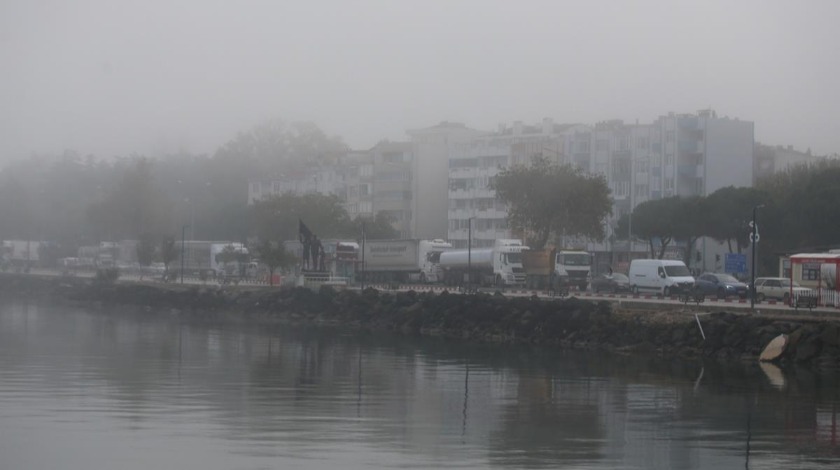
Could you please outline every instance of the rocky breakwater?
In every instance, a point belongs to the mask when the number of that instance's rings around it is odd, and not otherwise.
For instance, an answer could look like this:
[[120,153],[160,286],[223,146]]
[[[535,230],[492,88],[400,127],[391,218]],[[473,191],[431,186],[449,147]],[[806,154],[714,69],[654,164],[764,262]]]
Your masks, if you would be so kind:
[[532,298],[509,298],[496,294],[461,295],[446,293],[385,293],[370,289],[363,291],[337,291],[327,288],[314,292],[304,289],[254,288],[250,289],[149,284],[104,284],[76,279],[38,279],[4,276],[0,281],[0,291],[5,299],[11,295],[44,298],[96,305],[132,305],[151,311],[164,311],[198,319],[331,326],[357,330],[382,331],[411,335],[425,335],[484,342],[537,344],[557,347],[639,352],[685,357],[706,357],[724,360],[756,360],[766,345],[781,333],[788,336],[787,347],[778,360],[783,363],[804,363],[827,369],[840,369],[840,323],[826,320],[720,312],[701,315],[698,323],[693,313],[676,308],[671,311],[615,310],[608,302],[595,302],[573,298],[549,301]]

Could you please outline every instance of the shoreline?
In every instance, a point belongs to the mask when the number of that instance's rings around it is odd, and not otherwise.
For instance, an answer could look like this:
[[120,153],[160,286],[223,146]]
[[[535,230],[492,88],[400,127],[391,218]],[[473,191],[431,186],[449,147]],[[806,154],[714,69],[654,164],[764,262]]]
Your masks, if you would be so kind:
[[0,293],[5,298],[39,299],[90,306],[117,305],[168,311],[189,318],[212,320],[329,327],[502,344],[529,344],[560,348],[645,353],[689,359],[704,358],[726,361],[756,361],[765,346],[779,334],[789,335],[788,347],[777,363],[806,365],[823,370],[840,370],[840,322],[806,316],[739,314],[722,311],[700,314],[682,309],[618,309],[609,302],[572,298],[548,300],[490,294],[461,295],[448,293],[414,292],[383,293],[373,289],[336,291],[325,287],[316,293],[302,288],[191,286],[151,283],[98,283],[93,280],[72,277],[52,278],[0,273]]

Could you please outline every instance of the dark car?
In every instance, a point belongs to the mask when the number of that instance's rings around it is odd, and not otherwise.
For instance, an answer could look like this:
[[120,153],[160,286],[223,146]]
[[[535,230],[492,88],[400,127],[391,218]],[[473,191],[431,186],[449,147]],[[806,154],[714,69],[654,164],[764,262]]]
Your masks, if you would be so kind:
[[613,293],[623,291],[629,291],[629,279],[626,275],[619,273],[603,273],[595,276],[591,281],[591,290],[596,293],[604,291]]
[[738,280],[729,274],[715,273],[705,273],[696,278],[696,286],[706,295],[715,295],[721,299],[733,296],[741,298],[747,298],[749,290],[748,285]]

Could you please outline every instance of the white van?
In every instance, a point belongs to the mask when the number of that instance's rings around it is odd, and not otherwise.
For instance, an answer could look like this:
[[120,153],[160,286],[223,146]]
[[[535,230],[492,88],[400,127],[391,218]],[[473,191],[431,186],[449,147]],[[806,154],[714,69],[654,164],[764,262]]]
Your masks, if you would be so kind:
[[660,294],[666,297],[677,293],[681,290],[692,287],[696,281],[682,261],[674,260],[646,259],[631,260],[629,271],[629,282],[631,291],[637,294],[647,292]]

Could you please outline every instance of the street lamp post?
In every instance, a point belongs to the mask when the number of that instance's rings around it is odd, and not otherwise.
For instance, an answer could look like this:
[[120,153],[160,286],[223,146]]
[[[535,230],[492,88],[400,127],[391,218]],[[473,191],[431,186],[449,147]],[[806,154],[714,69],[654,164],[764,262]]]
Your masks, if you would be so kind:
[[751,268],[750,301],[751,309],[754,309],[756,289],[755,288],[756,253],[756,246],[760,239],[757,222],[757,209],[765,206],[761,204],[753,207],[752,215],[750,239],[751,243]]
[[471,239],[472,241],[471,233],[471,229],[472,225],[473,217],[468,218],[468,262],[467,285],[467,292],[470,292],[471,288],[472,281],[471,258]]
[[362,245],[361,276],[361,291],[364,292],[365,286],[365,253],[366,231],[365,222],[363,219],[362,224]]

